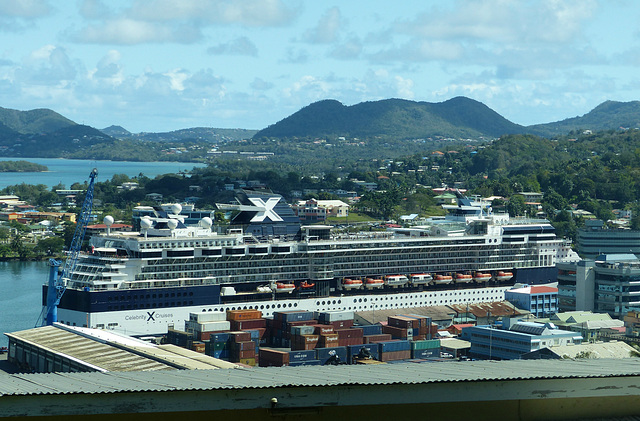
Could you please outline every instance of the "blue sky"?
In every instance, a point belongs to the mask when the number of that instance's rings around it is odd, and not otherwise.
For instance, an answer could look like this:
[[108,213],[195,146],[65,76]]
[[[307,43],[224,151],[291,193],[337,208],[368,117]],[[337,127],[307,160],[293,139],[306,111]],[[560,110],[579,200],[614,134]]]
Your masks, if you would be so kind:
[[201,126],[210,127],[260,129],[276,122],[315,101],[333,98],[347,105],[393,97],[438,103],[459,95],[477,99],[515,123],[526,125],[549,122],[584,114],[605,100],[628,101],[640,99],[640,2],[629,0],[520,0],[407,0],[398,2],[374,0],[325,1],[279,0],[80,0],[0,0],[0,107],[18,109],[50,108],[75,121],[100,128],[115,124],[134,132],[154,132]]

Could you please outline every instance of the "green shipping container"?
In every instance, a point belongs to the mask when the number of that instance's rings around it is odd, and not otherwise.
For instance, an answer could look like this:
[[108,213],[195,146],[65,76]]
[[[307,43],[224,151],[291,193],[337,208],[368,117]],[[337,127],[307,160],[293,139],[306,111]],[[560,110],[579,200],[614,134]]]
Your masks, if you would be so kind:
[[440,348],[440,340],[438,339],[435,339],[431,340],[426,340],[412,341],[411,344],[411,350],[424,350],[431,349]]

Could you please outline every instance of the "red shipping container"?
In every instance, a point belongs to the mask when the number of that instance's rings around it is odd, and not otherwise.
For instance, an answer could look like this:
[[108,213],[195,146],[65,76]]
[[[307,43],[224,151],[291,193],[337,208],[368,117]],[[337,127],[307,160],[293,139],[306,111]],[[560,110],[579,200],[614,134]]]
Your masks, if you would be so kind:
[[353,320],[342,320],[338,321],[335,321],[327,324],[333,326],[334,329],[340,329],[349,328],[353,326],[354,322]]
[[368,335],[363,337],[363,343],[367,344],[372,343],[376,343],[381,342],[388,341],[392,340],[392,336],[389,334],[379,334],[375,335]]
[[411,359],[411,350],[406,350],[402,351],[397,351],[385,352],[379,353],[380,362],[381,361],[394,361],[398,360]]
[[357,345],[363,344],[363,337],[356,337],[354,338],[349,338],[339,339],[338,342],[338,346],[342,346]]
[[247,320],[236,320],[230,321],[230,326],[232,331],[236,331],[251,330],[261,328],[266,328],[266,319],[251,319]]
[[330,334],[334,333],[334,327],[330,325],[317,324],[313,326],[315,327],[315,329],[314,333],[320,335]]
[[277,350],[268,348],[260,348],[259,353],[259,367],[279,366],[277,367],[288,365],[289,363],[289,353],[284,351]]
[[337,334],[333,333],[329,334],[319,335],[318,345],[316,346],[323,348],[329,348],[338,346],[339,341],[338,336]]
[[[390,326],[383,326],[382,328],[382,332],[387,334],[391,334],[394,339],[408,339],[410,329],[412,332],[412,328],[405,328]],[[411,338],[412,340],[413,336],[411,333]]]
[[250,332],[236,331],[233,331],[229,332],[231,342],[246,342],[251,341],[251,336]]
[[389,316],[387,320],[389,326],[391,326],[408,329],[409,328],[419,328],[420,324],[419,320],[412,318],[404,316],[396,315],[398,316]]
[[253,341],[248,341],[244,342],[238,342],[232,343],[232,350],[235,351],[254,349],[254,351],[256,347],[256,343]]
[[248,358],[255,358],[256,354],[255,347],[254,349],[246,350],[232,351],[231,354],[231,359],[237,362],[239,359]]
[[336,329],[335,332],[338,336],[339,339],[352,338],[362,338],[363,336],[363,330],[360,328],[349,328],[345,329]]

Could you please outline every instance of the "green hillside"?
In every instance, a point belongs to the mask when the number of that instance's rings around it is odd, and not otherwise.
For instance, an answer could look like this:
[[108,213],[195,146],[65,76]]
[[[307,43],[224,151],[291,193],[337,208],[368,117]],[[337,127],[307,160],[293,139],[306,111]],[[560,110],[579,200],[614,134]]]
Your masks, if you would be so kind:
[[13,110],[0,107],[0,122],[16,132],[26,134],[51,133],[63,128],[75,125],[76,123],[49,109],[37,109],[26,111]]
[[534,125],[526,127],[532,132],[540,135],[550,137],[567,134],[572,131],[581,130],[602,131],[623,128],[636,128],[640,127],[640,101],[623,102],[611,101],[606,101],[598,106],[588,113],[582,116],[575,117],[552,123]]
[[313,103],[279,122],[256,133],[253,139],[264,138],[316,137],[323,136],[373,137],[377,136],[401,138],[450,137],[460,138],[469,137],[497,137],[504,134],[524,133],[526,128],[510,122],[481,103],[464,97],[458,97],[441,103],[418,102],[399,99],[391,99],[361,103],[351,106],[346,106],[335,100],[325,100]]

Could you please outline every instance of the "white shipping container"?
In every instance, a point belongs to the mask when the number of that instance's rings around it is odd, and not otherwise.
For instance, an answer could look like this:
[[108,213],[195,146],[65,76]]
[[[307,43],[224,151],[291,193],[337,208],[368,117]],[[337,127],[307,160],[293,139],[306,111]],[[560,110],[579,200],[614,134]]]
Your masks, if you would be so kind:
[[319,312],[317,319],[325,323],[329,323],[337,321],[353,320],[355,316],[354,311],[348,310],[338,310],[334,311]]
[[197,323],[195,329],[196,331],[201,332],[227,331],[231,330],[230,329],[230,322],[225,320],[226,321],[218,321],[202,323]]
[[212,322],[217,321],[226,321],[226,312],[202,312],[200,313],[190,313],[189,320],[194,321],[200,323]]

